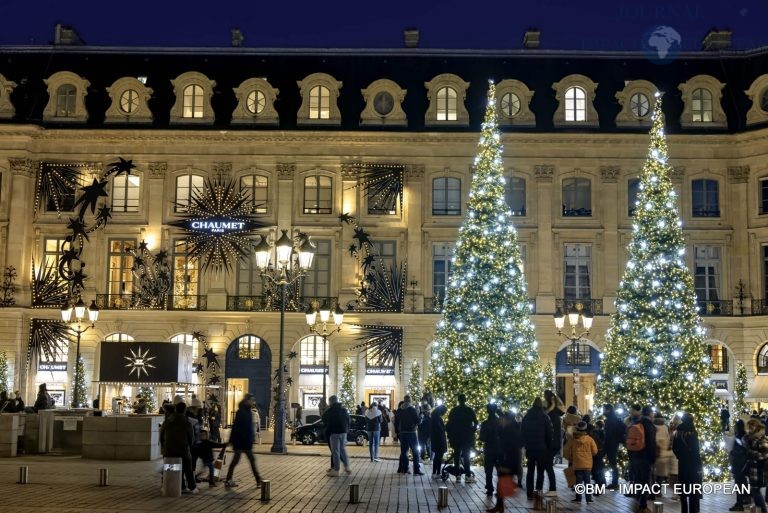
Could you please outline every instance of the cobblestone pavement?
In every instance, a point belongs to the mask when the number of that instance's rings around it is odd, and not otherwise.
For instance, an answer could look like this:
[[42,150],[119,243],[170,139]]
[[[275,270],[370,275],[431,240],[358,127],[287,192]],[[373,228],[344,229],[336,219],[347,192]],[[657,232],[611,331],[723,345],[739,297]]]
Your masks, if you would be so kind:
[[[34,456],[0,459],[0,511],[11,513],[138,512],[356,512],[418,512],[437,511],[438,487],[445,484],[449,491],[449,505],[439,511],[454,513],[482,512],[493,505],[493,500],[485,496],[483,468],[474,468],[477,478],[476,484],[457,483],[452,477],[448,483],[425,476],[402,475],[396,473],[399,448],[389,444],[381,448],[381,463],[370,462],[367,447],[348,446],[353,474],[336,478],[326,477],[325,472],[329,465],[329,454],[326,446],[289,446],[289,455],[269,455],[269,444],[255,445],[259,469],[263,476],[271,481],[272,501],[262,503],[246,460],[238,465],[234,476],[241,486],[227,490],[221,482],[215,489],[201,482],[201,493],[174,498],[160,497],[160,460],[149,462],[121,462],[88,460],[67,456]],[[620,494],[611,492],[596,498],[592,505],[571,503],[573,494],[565,488],[562,467],[558,466],[559,512],[618,513],[636,511],[632,501]],[[702,503],[702,513],[725,513],[733,502],[733,496],[707,495]],[[522,492],[506,501],[507,511],[518,513],[532,511],[533,505]],[[349,504],[349,486],[352,482],[360,485],[360,504]],[[16,485],[20,465],[28,465],[30,484]],[[109,468],[109,487],[97,487],[99,468]],[[679,504],[666,497],[662,502],[665,513],[679,513]]]

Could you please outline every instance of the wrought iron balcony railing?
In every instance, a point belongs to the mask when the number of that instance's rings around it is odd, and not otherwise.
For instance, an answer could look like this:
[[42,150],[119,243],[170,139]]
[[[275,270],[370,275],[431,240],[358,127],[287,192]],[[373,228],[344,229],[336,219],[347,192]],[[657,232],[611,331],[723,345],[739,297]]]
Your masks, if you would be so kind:
[[[256,312],[275,311],[279,311],[281,308],[279,296],[275,297],[267,295],[242,296],[227,296],[227,311],[252,311]],[[293,311],[300,312],[305,311],[310,304],[315,300],[321,306],[326,305],[331,309],[335,308],[338,300],[336,297],[308,297],[297,298],[291,297],[287,297],[286,306],[286,311]]]
[[[436,313],[441,313],[442,311],[444,298],[424,297],[424,307],[422,311],[417,313],[423,313],[427,314]],[[536,314],[536,306],[535,299],[529,299],[529,314]]]
[[196,310],[200,311],[207,310],[207,296],[203,295],[163,295],[151,298],[142,298],[135,294],[96,294],[96,303],[99,308],[106,310],[129,310],[133,309],[140,310],[144,309],[153,310]]
[[588,311],[594,315],[603,315],[603,298],[596,299],[555,299],[555,307],[563,312],[576,311]]
[[733,306],[733,300],[711,300],[703,301],[699,300],[697,304],[700,316],[730,316],[734,315]]

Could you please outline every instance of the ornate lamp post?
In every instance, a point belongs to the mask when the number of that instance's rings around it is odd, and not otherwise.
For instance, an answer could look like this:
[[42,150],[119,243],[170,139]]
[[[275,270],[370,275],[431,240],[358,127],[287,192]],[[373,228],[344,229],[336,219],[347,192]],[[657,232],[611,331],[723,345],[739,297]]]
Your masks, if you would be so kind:
[[281,304],[278,373],[278,396],[274,440],[273,444],[270,450],[274,453],[286,453],[287,449],[285,441],[285,420],[286,408],[284,362],[284,327],[286,296],[286,287],[296,282],[306,274],[306,270],[310,268],[316,251],[308,236],[299,237],[295,240],[288,236],[288,230],[281,230],[282,234],[275,244],[275,266],[271,263],[272,247],[263,235],[255,250],[255,258],[257,267],[261,270],[262,277],[280,287]]
[[[558,331],[558,335],[565,336],[571,343],[570,350],[573,357],[574,370],[573,371],[573,384],[574,388],[573,397],[573,404],[577,405],[579,382],[579,373],[576,367],[578,363],[579,345],[579,341],[585,336],[589,335],[593,320],[592,314],[587,311],[582,311],[582,306],[578,304],[575,310],[567,313],[568,320],[571,330],[570,335],[562,332],[565,324],[565,316],[562,311],[558,308],[554,316],[555,325]],[[579,334],[577,331],[580,320],[584,330]]]
[[323,400],[327,400],[326,393],[326,376],[328,369],[328,364],[326,351],[327,343],[327,339],[332,335],[340,331],[343,322],[344,312],[337,303],[336,307],[333,311],[333,321],[336,327],[329,331],[328,325],[331,315],[331,311],[326,303],[318,309],[318,305],[315,300],[308,308],[306,314],[306,320],[311,332],[321,336],[323,345],[323,359],[322,390]]
[[[73,392],[72,408],[82,407],[82,399],[80,396],[78,384],[80,381],[80,367],[79,363],[81,358],[80,349],[81,335],[93,327],[94,327],[99,315],[99,309],[93,300],[87,309],[81,297],[73,305],[67,304],[63,305],[61,309],[61,318],[66,323],[72,323],[76,325],[68,328],[77,335],[76,352],[75,377],[75,384]],[[87,310],[90,325],[88,325],[84,328],[81,327]]]

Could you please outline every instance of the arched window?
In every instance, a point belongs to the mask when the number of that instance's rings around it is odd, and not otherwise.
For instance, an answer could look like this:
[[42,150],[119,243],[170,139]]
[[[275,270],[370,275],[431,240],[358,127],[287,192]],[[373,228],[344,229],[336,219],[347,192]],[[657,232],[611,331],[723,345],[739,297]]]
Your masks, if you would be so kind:
[[592,215],[591,204],[591,180],[583,178],[565,178],[562,183],[562,194],[563,198],[562,215],[565,217],[587,217]]
[[311,88],[309,95],[309,119],[330,119],[330,92],[328,88],[320,85]]
[[76,87],[71,84],[64,84],[57,89],[56,117],[71,117],[75,115],[76,101]]
[[507,204],[511,210],[513,216],[526,216],[526,201],[525,197],[526,193],[526,183],[525,179],[517,177],[512,177],[507,180],[505,195]]
[[628,216],[630,217],[634,216],[637,206],[638,197],[639,191],[640,179],[635,178],[628,180]]
[[567,89],[565,95],[565,121],[571,122],[580,121],[586,121],[586,94],[583,88],[573,86]]
[[450,87],[443,87],[438,90],[437,95],[437,110],[436,119],[439,121],[453,121],[457,120],[457,94],[456,90]]
[[268,176],[254,174],[240,177],[240,189],[250,201],[252,205],[252,212],[259,214],[266,214],[268,210],[267,208],[268,200]]
[[452,177],[440,177],[433,179],[432,194],[432,215],[461,215],[461,179]]
[[728,373],[728,363],[727,350],[724,345],[716,344],[708,345],[708,350],[710,361],[710,367],[711,373]]
[[328,362],[329,350],[327,338],[323,344],[323,337],[315,335],[311,335],[303,338],[300,344],[300,364],[301,368],[300,372],[303,374],[320,374],[328,372]]
[[692,217],[720,217],[718,191],[718,181],[710,179],[700,179],[692,181]]
[[757,358],[757,372],[760,374],[768,374],[768,343],[765,343],[760,349]]
[[330,177],[318,175],[305,177],[304,184],[304,214],[328,214],[332,213],[332,180]]
[[199,85],[193,84],[184,88],[183,93],[183,101],[182,118],[204,118],[204,105],[203,88]]
[[177,177],[176,180],[175,203],[175,212],[180,213],[186,212],[193,194],[202,192],[204,185],[204,176],[193,174],[186,174]]
[[713,113],[712,94],[708,89],[702,88],[696,88],[692,94],[692,104],[691,109],[693,122],[711,122],[713,118]]
[[106,342],[134,342],[134,337],[124,333],[114,333],[105,337],[103,341]]
[[243,335],[237,339],[238,358],[243,359],[260,359],[261,339],[254,335]]

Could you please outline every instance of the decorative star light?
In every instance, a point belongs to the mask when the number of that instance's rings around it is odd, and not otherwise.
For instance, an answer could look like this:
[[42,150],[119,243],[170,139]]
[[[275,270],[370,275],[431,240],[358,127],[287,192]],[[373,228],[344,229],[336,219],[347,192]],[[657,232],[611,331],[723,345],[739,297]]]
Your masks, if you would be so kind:
[[153,369],[156,367],[151,362],[157,357],[153,356],[149,356],[149,348],[143,352],[140,345],[135,352],[132,348],[128,348],[132,356],[126,356],[124,357],[129,363],[124,366],[129,369],[130,367],[129,376],[135,372],[137,379],[141,378],[142,373],[149,377],[149,373],[148,369]]

